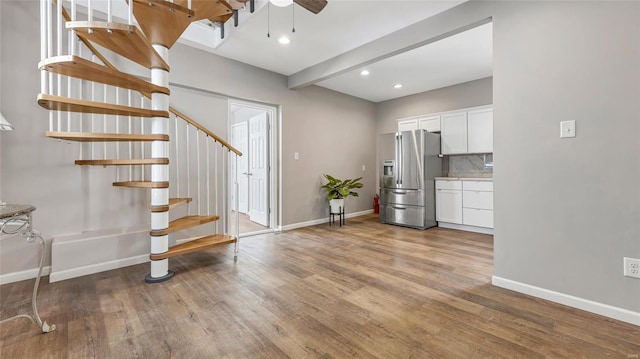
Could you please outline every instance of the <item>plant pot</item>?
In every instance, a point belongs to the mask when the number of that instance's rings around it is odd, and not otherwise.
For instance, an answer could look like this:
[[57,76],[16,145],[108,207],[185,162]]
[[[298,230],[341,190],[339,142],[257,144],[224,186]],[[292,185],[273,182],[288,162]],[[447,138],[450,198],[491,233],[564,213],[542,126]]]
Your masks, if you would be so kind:
[[334,213],[336,214],[344,212],[344,199],[333,199],[329,201],[330,209],[330,213]]

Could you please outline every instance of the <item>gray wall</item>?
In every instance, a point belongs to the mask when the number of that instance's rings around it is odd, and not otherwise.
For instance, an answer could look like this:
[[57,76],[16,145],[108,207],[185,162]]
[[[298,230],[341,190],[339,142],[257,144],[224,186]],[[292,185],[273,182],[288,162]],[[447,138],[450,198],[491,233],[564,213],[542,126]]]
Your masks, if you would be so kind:
[[[623,277],[623,256],[640,258],[640,114],[640,2],[499,2],[494,13],[494,101],[495,275],[508,279],[635,311],[640,313],[640,280]],[[559,123],[563,120],[577,120],[577,138],[559,139]]]
[[[80,144],[59,142],[44,137],[48,121],[48,112],[38,106],[35,99],[41,85],[37,65],[39,61],[39,3],[35,1],[1,1],[0,40],[2,44],[0,82],[1,92],[0,107],[5,115],[15,126],[15,131],[3,133],[0,148],[0,172],[3,200],[14,203],[31,203],[36,206],[35,225],[49,241],[54,236],[83,231],[148,225],[148,194],[143,190],[112,188],[115,168],[81,168],[73,165],[80,151]],[[280,105],[282,113],[283,181],[283,217],[281,223],[285,225],[328,217],[324,196],[320,189],[323,172],[343,177],[365,176],[361,197],[348,199],[347,213],[371,209],[374,191],[374,162],[375,144],[370,140],[375,134],[375,104],[314,86],[298,91],[288,90],[284,76],[177,44],[171,51],[172,82],[218,93],[222,95]],[[0,275],[34,268],[38,265],[36,248],[17,237],[0,240]],[[193,114],[195,120],[210,124],[221,136],[226,137],[226,111],[219,117],[201,113],[209,108],[216,107],[219,100],[214,98],[203,106],[185,94],[189,91],[175,89],[174,105],[188,115]],[[293,152],[300,152],[300,160],[293,160]],[[366,173],[361,170],[363,163],[367,168]]]

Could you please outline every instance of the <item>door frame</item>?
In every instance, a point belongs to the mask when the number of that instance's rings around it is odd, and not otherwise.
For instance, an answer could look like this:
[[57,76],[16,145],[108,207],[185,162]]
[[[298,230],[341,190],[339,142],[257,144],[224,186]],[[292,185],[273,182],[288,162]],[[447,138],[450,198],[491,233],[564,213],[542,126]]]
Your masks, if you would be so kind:
[[[269,218],[270,228],[266,230],[250,233],[250,235],[281,231],[281,226],[282,211],[281,207],[282,199],[282,169],[280,165],[282,160],[281,156],[282,152],[281,125],[281,111],[280,106],[234,98],[229,97],[228,100],[228,112],[227,121],[228,133],[231,133],[231,128],[233,115],[231,109],[233,105],[252,108],[264,111],[268,113],[268,125],[269,157],[270,170],[268,174],[269,189]],[[233,188],[233,183],[229,183],[231,177],[226,175],[227,188]],[[229,214],[228,218],[230,219],[230,201],[227,212]],[[227,170],[231,171],[231,165],[229,162]],[[229,191],[228,202],[230,199],[231,191]],[[241,233],[241,237],[247,236]]]

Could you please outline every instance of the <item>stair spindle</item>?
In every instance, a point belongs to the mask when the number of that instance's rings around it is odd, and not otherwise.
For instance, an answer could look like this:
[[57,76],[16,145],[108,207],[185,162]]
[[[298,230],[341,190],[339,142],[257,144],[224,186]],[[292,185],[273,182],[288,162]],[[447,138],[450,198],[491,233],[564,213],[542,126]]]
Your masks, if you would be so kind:
[[196,146],[197,176],[197,187],[198,209],[198,214],[201,214],[201,186],[200,179],[201,181],[200,164],[200,132],[198,128],[196,131]]
[[[127,94],[127,103],[130,108],[132,105],[132,91],[128,89]],[[132,159],[133,157],[132,153],[133,149],[133,144],[130,140],[128,143],[128,147],[129,159]],[[128,115],[128,134],[132,135],[132,117]],[[133,165],[129,165],[129,181],[133,181],[132,173],[133,175]]]
[[[214,142],[214,145],[213,147],[215,151],[214,154],[214,194],[215,199],[214,203],[215,209],[215,213],[220,213],[219,211],[219,207],[218,203],[220,198],[218,191],[219,190],[218,181],[219,172],[218,167],[218,162],[219,152],[217,147]],[[216,222],[216,233],[219,233],[218,222]]]
[[[140,142],[141,154],[141,158],[145,158],[145,149],[144,142]],[[141,166],[141,180],[144,181],[145,179],[145,166]],[[140,133],[143,134],[145,133],[144,128],[144,121],[140,121]],[[144,109],[145,107],[145,101],[144,96],[141,96],[140,107]]]
[[205,140],[206,149],[205,147],[206,155],[206,185],[207,183],[206,192],[206,196],[207,200],[206,204],[207,208],[207,215],[210,215],[210,151],[209,146],[210,140],[208,136],[207,136]]
[[[107,85],[103,85],[103,102],[107,104],[108,98],[107,100],[108,90]],[[105,113],[103,116],[103,133],[107,133],[107,116]],[[103,159],[107,159],[107,142],[103,142]]]
[[180,175],[180,169],[179,160],[180,156],[179,145],[178,118],[177,116],[174,116],[175,122],[175,132],[174,137],[175,147],[175,151],[176,155],[175,156],[176,178],[176,193],[177,193],[176,197],[180,198],[180,184],[181,180]]
[[133,0],[129,1],[128,2],[128,25],[133,25]]
[[[191,172],[190,167],[190,143],[189,138],[190,140],[189,131],[190,126],[187,122],[186,125],[186,165],[187,169],[186,173],[187,177],[187,197],[191,199],[191,193],[190,172]],[[188,203],[187,207],[189,211],[187,211],[190,216],[191,212],[191,203]]]

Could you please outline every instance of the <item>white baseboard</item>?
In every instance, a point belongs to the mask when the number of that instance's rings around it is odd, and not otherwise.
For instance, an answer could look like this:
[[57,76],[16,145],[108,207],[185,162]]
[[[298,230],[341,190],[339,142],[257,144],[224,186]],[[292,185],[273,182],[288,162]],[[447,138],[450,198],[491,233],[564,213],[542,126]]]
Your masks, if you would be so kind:
[[78,277],[97,273],[110,270],[143,263],[150,261],[148,253],[144,255],[141,255],[122,259],[74,268],[55,272],[50,274],[50,282],[55,282]]
[[77,234],[53,237],[51,248],[51,267],[50,282],[53,282],[142,263],[149,261],[149,234],[148,229],[136,228],[115,228],[107,230],[91,231]]
[[492,284],[496,286],[532,296],[572,307],[636,325],[640,326],[640,313],[577,297],[518,282],[496,276],[492,276]]
[[438,227],[467,231],[479,233],[493,235],[495,231],[491,228],[478,227],[474,226],[465,225],[443,222],[438,222]]
[[[323,218],[315,220],[303,222],[287,225],[282,226],[282,231],[291,230],[293,229],[306,227],[326,223],[330,222],[328,216],[327,218]],[[369,214],[373,213],[373,209],[345,214],[345,218],[351,218]]]
[[[34,268],[27,270],[0,275],[0,285],[5,284],[36,278],[38,272],[38,268]],[[50,274],[51,270],[51,266],[44,266],[41,276],[46,276]]]

